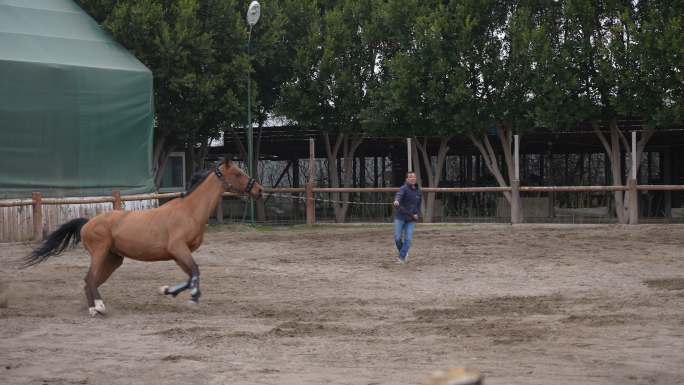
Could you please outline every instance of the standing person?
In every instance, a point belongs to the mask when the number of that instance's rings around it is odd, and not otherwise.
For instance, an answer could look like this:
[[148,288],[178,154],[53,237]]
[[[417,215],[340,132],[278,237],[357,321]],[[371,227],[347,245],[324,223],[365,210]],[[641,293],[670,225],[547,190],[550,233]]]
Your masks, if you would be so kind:
[[393,204],[395,208],[394,221],[394,237],[396,246],[399,252],[397,259],[397,263],[403,263],[408,261],[408,251],[411,245],[414,230],[416,222],[419,218],[422,195],[420,187],[416,183],[416,174],[413,172],[408,172],[404,183],[396,194]]

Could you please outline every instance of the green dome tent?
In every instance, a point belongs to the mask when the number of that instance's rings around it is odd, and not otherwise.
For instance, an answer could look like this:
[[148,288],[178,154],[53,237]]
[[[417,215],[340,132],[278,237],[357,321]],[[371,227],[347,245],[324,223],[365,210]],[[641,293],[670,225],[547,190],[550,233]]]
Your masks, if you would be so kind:
[[112,189],[119,189],[125,194],[148,192],[154,189],[152,166],[153,126],[153,77],[151,71],[111,38],[80,7],[70,0],[0,0],[0,198],[30,197],[32,191],[38,191],[48,196],[109,195]]

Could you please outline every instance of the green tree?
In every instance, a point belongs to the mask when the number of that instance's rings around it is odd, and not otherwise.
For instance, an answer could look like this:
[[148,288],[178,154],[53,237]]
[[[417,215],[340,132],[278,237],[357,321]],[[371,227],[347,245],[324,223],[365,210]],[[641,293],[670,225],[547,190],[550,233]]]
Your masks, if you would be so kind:
[[[643,128],[637,146],[636,159],[640,162],[645,146],[657,129],[681,122],[681,102],[682,88],[681,69],[682,39],[681,4],[666,2],[601,1],[573,0],[565,3],[564,8],[562,54],[565,64],[565,69],[576,82],[568,85],[569,102],[577,105],[575,120],[589,122],[603,145],[610,163],[613,185],[624,185],[624,179],[631,174],[631,161],[623,170],[621,162],[622,153],[629,154],[632,146],[617,124],[620,117],[642,118]],[[616,213],[619,223],[628,223],[637,215],[629,215],[629,195],[617,190],[614,195]],[[607,124],[607,133],[602,129]]]
[[[315,127],[323,132],[327,156],[329,183],[331,187],[343,187],[352,185],[352,169],[354,154],[365,137],[360,116],[369,103],[368,91],[378,79],[375,70],[378,48],[375,23],[376,2],[371,0],[340,0],[338,1],[302,2],[300,10],[306,13],[305,23],[306,35],[302,37],[294,53],[291,77],[285,82],[278,108],[279,113],[304,127]],[[348,208],[348,193],[333,193],[336,222],[344,222]],[[342,177],[339,178],[337,160],[342,155]]]
[[[263,176],[258,161],[261,155],[262,136],[268,120],[273,117],[273,109],[280,96],[281,87],[290,72],[290,52],[296,40],[298,15],[292,8],[293,0],[262,4],[260,19],[251,32],[251,39],[248,35],[249,31],[245,29],[243,45],[230,50],[217,51],[218,61],[222,63],[229,61],[236,51],[244,53],[239,66],[227,66],[226,68],[235,70],[232,75],[237,83],[232,89],[231,98],[235,100],[236,109],[224,112],[232,117],[225,120],[221,126],[224,138],[232,137],[232,141],[236,147],[226,152],[237,151],[240,158],[250,165],[253,177],[261,180]],[[252,159],[248,159],[247,143],[248,123],[253,126],[253,146]],[[264,200],[256,200],[257,220],[262,221],[266,219]],[[246,103],[248,86],[251,87],[251,122],[247,123],[247,112]],[[217,25],[211,27],[212,31],[218,29],[226,24],[219,20]],[[245,2],[239,11],[243,16],[248,9]],[[247,42],[249,37],[250,48],[247,53]],[[250,78],[249,86],[246,81],[248,73]],[[247,25],[244,17],[240,23]],[[225,46],[228,42],[217,46]]]
[[192,167],[201,166],[209,140],[219,137],[221,128],[236,122],[243,116],[236,111],[243,111],[238,80],[243,77],[236,75],[246,73],[248,66],[244,51],[237,47],[245,46],[245,28],[235,0],[137,0],[125,2],[114,2],[106,0],[78,0],[82,7],[88,11],[123,45],[152,70],[154,76],[155,118],[155,134],[154,159],[157,186],[159,185],[168,154],[175,149],[183,149],[189,151]]
[[[549,49],[546,40],[548,33],[541,24],[547,11],[545,4],[519,2],[475,1],[464,0],[456,2],[408,3],[412,18],[402,18],[402,7],[388,7],[385,20],[400,20],[409,22],[404,28],[387,28],[391,31],[405,31],[403,36],[393,38],[401,43],[387,46],[392,49],[386,59],[388,71],[382,86],[375,94],[374,111],[370,118],[382,133],[416,137],[415,163],[420,159],[427,173],[428,186],[438,186],[449,140],[455,135],[467,135],[480,151],[488,168],[501,186],[508,186],[514,173],[511,146],[513,132],[522,133],[535,126],[535,110],[545,98],[534,93],[541,81],[537,74]],[[497,133],[506,166],[505,174],[499,167],[498,154],[489,137],[492,129]],[[430,221],[435,194],[428,194],[425,218]],[[434,153],[429,152],[428,137],[439,138],[439,145]],[[508,192],[503,195],[510,202],[513,197]],[[420,171],[421,167],[417,163],[415,170]]]
[[657,1],[639,3],[631,18],[627,20],[627,15],[622,15],[624,34],[633,41],[632,68],[633,80],[638,83],[634,86],[633,108],[627,111],[621,111],[623,115],[637,114],[644,119],[646,127],[663,128],[681,124],[684,119],[684,74],[682,70],[684,66],[684,9],[683,2]]
[[[491,1],[464,0],[450,5],[451,24],[458,27],[458,33],[455,40],[457,56],[452,58],[453,65],[459,64],[464,72],[464,81],[460,93],[465,100],[459,116],[462,130],[471,140],[481,153],[483,161],[500,186],[509,186],[510,182],[505,179],[514,175],[511,146],[513,132],[522,132],[529,127],[530,85],[531,60],[528,50],[530,37],[522,32],[529,32],[529,9],[522,7],[516,8],[514,3]],[[489,137],[494,130],[500,142],[507,173],[503,172],[499,166],[498,153]],[[510,202],[514,197],[506,191],[503,196]]]
[[[382,14],[384,30],[393,32],[385,36],[395,43],[385,44],[384,73],[382,85],[373,91],[372,107],[366,114],[366,118],[375,132],[381,135],[411,137],[413,167],[420,185],[426,180],[429,187],[438,187],[442,175],[450,140],[462,130],[462,113],[466,108],[467,96],[464,92],[465,71],[457,59],[459,52],[454,40],[458,38],[459,28],[451,23],[452,19],[447,6],[440,1],[430,2],[389,2]],[[435,193],[427,193],[427,198],[424,202],[423,214],[425,222],[431,222],[433,218]],[[440,142],[435,153],[432,144],[436,138]]]

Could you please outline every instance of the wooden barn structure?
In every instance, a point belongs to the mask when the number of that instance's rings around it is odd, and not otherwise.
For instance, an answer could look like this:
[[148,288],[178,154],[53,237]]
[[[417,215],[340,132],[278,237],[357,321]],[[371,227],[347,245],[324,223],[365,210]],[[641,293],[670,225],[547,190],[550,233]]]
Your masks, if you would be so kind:
[[[610,166],[602,143],[590,127],[580,127],[574,130],[551,132],[542,128],[523,135],[520,140],[520,186],[611,186]],[[315,140],[315,157],[318,161],[316,180],[318,186],[325,187],[329,179],[326,174],[326,151],[322,131],[314,129],[304,129],[294,126],[261,127],[259,144],[260,176],[271,187],[302,187],[308,177],[309,137]],[[614,222],[613,205],[610,192],[598,192],[532,193],[523,194],[526,221],[589,221]],[[354,154],[352,188],[400,186],[408,167],[406,139],[397,137],[366,137]],[[684,127],[656,130],[646,145],[637,177],[639,185],[684,185]],[[457,136],[449,141],[449,150],[439,187],[498,186],[487,169],[479,151],[466,136]],[[441,197],[436,220],[492,220],[497,217],[504,222],[508,220],[506,203],[497,192],[477,194],[450,194]],[[684,221],[684,191],[641,191],[639,195],[639,214],[643,221]],[[246,138],[244,130],[238,130],[225,137],[223,146],[210,147],[208,160],[213,161],[226,154],[239,154]],[[357,210],[352,207],[350,220],[362,219],[367,216],[378,218],[387,217],[390,208],[381,206],[374,213],[368,205],[358,205]],[[620,120],[617,126],[628,138],[633,131],[639,133],[644,131],[640,120]],[[389,198],[387,194],[364,194],[358,193],[349,200],[367,203],[376,199],[386,203]],[[503,167],[503,153],[496,135],[490,135],[491,143],[499,153],[499,162]],[[436,156],[440,138],[428,138],[429,151]],[[317,209],[323,217],[332,213],[326,207],[325,198],[317,202]],[[302,207],[296,206],[300,211],[294,218],[303,219]],[[630,155],[622,151],[623,166]],[[290,206],[273,211],[291,211]]]

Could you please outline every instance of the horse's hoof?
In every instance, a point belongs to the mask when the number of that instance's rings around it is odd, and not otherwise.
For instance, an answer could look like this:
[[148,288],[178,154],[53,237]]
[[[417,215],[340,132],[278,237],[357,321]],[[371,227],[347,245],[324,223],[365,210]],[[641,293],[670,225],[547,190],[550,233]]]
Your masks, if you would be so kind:
[[104,313],[99,312],[96,308],[97,307],[89,307],[89,313],[92,318],[95,318],[99,316],[104,316]]
[[106,313],[106,308],[103,301],[101,300],[96,300],[94,301],[95,307],[95,311],[103,315]]
[[159,287],[158,292],[162,295],[167,295],[168,293],[169,286],[168,285],[164,285],[164,286]]

